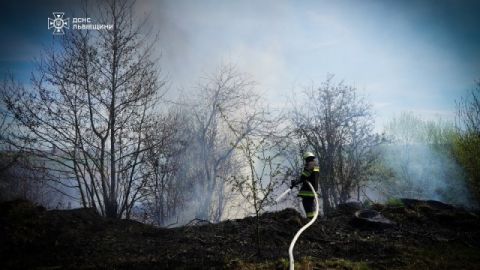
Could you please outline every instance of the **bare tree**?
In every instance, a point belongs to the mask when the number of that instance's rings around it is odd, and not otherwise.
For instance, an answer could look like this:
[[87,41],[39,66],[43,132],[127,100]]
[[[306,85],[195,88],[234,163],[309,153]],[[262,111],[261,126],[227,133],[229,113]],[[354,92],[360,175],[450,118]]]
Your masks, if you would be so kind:
[[152,58],[152,42],[146,37],[149,33],[142,34],[142,24],[137,25],[133,22],[132,15],[133,2],[126,0],[104,2],[100,7],[99,16],[107,23],[113,24],[113,30],[98,31],[94,34],[88,31],[69,31],[61,41],[50,49],[38,63],[37,73],[32,77],[32,90],[12,83],[2,89],[3,97],[8,109],[23,128],[10,143],[54,164],[47,169],[59,172],[56,180],[78,190],[81,203],[85,206],[93,206],[106,216],[116,218],[128,216],[134,204],[140,197],[139,189],[147,184],[141,168],[146,152],[150,146],[145,143],[148,129],[153,128],[153,109],[157,102],[159,91],[164,83],[159,80],[158,70]]
[[305,101],[293,111],[292,122],[301,147],[313,149],[318,159],[320,167],[320,189],[324,212],[328,213],[330,209],[339,203],[344,202],[352,196],[354,191],[359,191],[362,181],[365,181],[377,157],[375,146],[381,142],[380,137],[374,134],[373,129],[374,124],[370,106],[357,92],[355,88],[342,83],[334,84],[332,75],[319,87],[305,90]]
[[[11,145],[8,144],[10,134],[15,128],[13,125],[12,116],[5,109],[6,106],[1,101],[0,106],[0,149],[1,157],[0,155],[1,160],[0,165],[0,174],[2,174],[8,170],[15,165],[19,159],[21,155],[18,151],[14,151]],[[2,88],[5,88],[7,79],[5,79],[2,84]]]
[[220,220],[227,201],[225,195],[227,181],[238,169],[234,160],[234,151],[244,138],[256,128],[258,114],[254,107],[259,96],[252,91],[254,83],[245,76],[237,71],[235,67],[228,65],[222,65],[216,74],[207,79],[206,83],[200,87],[200,95],[197,100],[199,104],[194,108],[193,117],[193,125],[195,134],[190,152],[195,153],[196,161],[194,165],[197,170],[199,189],[201,200],[197,216],[209,220]]
[[147,143],[152,145],[147,152],[146,164],[145,168],[150,172],[146,176],[148,179],[148,185],[141,191],[144,196],[142,203],[149,215],[153,223],[162,226],[166,226],[168,221],[172,220],[184,210],[187,202],[190,198],[195,179],[188,174],[188,164],[189,160],[187,151],[188,145],[191,139],[191,135],[188,130],[190,120],[185,111],[174,107],[166,116],[157,117],[156,128],[149,131]]

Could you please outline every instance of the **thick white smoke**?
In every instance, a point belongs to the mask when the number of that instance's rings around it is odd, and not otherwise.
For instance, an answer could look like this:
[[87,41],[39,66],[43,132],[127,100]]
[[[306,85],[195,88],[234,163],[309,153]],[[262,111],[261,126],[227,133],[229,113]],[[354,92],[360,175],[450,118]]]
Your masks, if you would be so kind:
[[455,130],[452,124],[441,120],[433,121],[426,121],[410,113],[404,113],[399,117],[392,120],[386,128],[386,136],[390,139],[390,143],[382,146],[382,167],[383,173],[381,179],[373,185],[376,192],[380,195],[380,199],[387,199],[393,197],[406,197],[418,199],[425,199],[438,200],[449,203],[471,207],[476,206],[467,186],[466,175],[454,157],[451,150]]

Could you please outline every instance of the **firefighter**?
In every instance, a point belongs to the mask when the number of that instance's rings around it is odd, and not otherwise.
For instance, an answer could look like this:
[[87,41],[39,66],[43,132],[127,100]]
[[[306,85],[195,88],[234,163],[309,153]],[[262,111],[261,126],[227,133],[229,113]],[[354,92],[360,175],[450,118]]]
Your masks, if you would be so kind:
[[316,192],[318,189],[318,178],[320,170],[315,160],[315,155],[311,152],[305,152],[303,157],[305,164],[304,168],[300,177],[298,180],[292,180],[290,189],[301,183],[302,183],[298,196],[302,198],[302,204],[304,208],[307,218],[311,219],[314,215],[315,211],[314,195],[306,181],[310,182]]

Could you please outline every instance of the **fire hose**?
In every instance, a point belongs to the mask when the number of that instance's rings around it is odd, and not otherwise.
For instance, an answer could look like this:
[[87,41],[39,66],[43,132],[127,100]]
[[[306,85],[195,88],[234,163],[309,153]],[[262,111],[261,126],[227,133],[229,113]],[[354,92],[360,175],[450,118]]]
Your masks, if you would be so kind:
[[[314,189],[310,182],[306,181],[306,182],[312,191],[313,192],[316,206],[314,215],[312,219],[298,231],[292,240],[288,250],[289,254],[289,263],[290,261],[289,268],[290,270],[294,270],[294,263],[293,250],[296,242],[301,234],[309,227],[315,222],[318,216],[319,208],[319,204],[317,194]],[[292,189],[290,189],[280,196],[287,194]]]

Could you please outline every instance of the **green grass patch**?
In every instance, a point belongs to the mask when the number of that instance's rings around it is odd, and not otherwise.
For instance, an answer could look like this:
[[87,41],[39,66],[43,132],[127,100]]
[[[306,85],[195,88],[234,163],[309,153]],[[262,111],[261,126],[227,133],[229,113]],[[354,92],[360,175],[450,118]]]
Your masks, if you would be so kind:
[[368,270],[371,268],[364,262],[356,262],[344,259],[330,259],[332,260],[327,260],[316,266],[323,267],[324,267],[328,269],[335,269],[356,270]]
[[404,207],[404,205],[402,201],[400,199],[396,198],[391,198],[386,201],[385,205],[389,207]]
[[[308,257],[303,257],[295,261],[295,269],[298,270],[325,269],[359,270],[367,270],[372,269],[364,262],[356,262],[345,259],[335,259],[321,260],[317,258],[313,258],[306,256]],[[250,269],[254,270],[279,269],[289,269],[289,262],[288,258],[282,258],[275,261],[271,261],[259,262],[256,263],[252,262],[245,262],[240,260],[236,260],[232,261],[225,266],[229,269]]]

